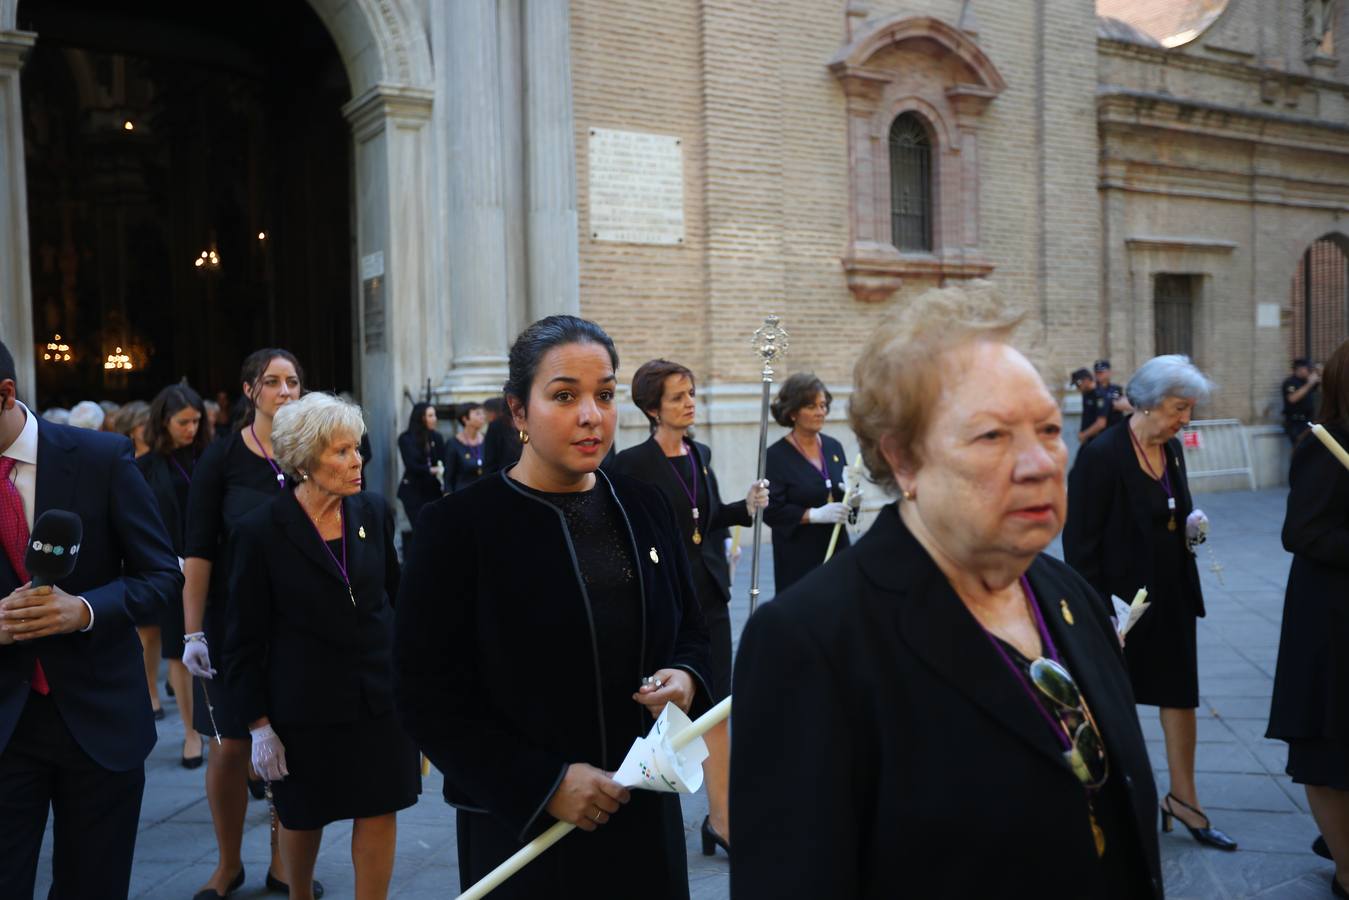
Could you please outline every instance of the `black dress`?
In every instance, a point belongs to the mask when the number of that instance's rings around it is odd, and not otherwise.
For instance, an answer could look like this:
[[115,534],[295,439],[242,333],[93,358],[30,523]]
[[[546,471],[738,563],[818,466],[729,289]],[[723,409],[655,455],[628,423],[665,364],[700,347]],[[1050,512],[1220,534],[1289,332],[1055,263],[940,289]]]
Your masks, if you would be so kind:
[[[1294,554],[1286,588],[1282,624],[1267,737],[1289,742],[1288,773],[1296,783],[1349,790],[1349,605],[1349,473],[1313,435],[1304,438],[1293,454],[1286,516],[1282,534],[1284,548]],[[1341,444],[1349,447],[1349,431],[1337,427],[1330,430]]]
[[[767,449],[765,476],[769,481],[770,502],[763,514],[764,522],[771,527],[775,584],[775,592],[781,592],[823,563],[834,529],[833,525],[801,523],[806,510],[844,499],[843,476],[847,461],[842,445],[830,436],[820,434],[821,443],[830,486],[826,487],[826,476],[799,452],[795,445],[785,436]],[[841,529],[835,551],[836,555],[851,544],[846,526]]]
[[[669,666],[688,670],[698,688],[692,716],[708,704],[707,641],[672,513],[657,490],[630,478],[598,472],[595,489],[578,494],[541,494],[511,479],[508,471],[494,474],[427,507],[412,542],[398,602],[395,653],[398,707],[408,731],[445,777],[445,798],[457,808],[461,888],[465,889],[554,822],[545,809],[570,764],[584,762],[610,772],[618,767],[634,740],[650,731],[653,717],[632,699],[644,676]],[[688,898],[684,827],[677,795],[634,790],[631,801],[594,833],[574,832],[492,893],[503,898]]]
[[[717,478],[711,464],[711,451],[707,446],[686,438],[687,454],[668,458],[656,440],[652,438],[617,454],[610,470],[637,478],[659,488],[673,509],[689,556],[695,590],[711,639],[712,701],[719,701],[730,693],[732,665],[732,642],[729,606],[730,593],[729,568],[723,545],[729,526],[753,524],[745,502],[722,503]],[[692,513],[694,503],[699,509],[698,542],[693,541],[695,528]],[[696,501],[690,501],[690,488],[696,492]]]
[[1138,703],[1169,708],[1197,708],[1198,702],[1196,619],[1206,614],[1195,558],[1185,544],[1185,520],[1194,508],[1186,477],[1183,451],[1178,438],[1164,444],[1168,480],[1176,499],[1174,532],[1166,526],[1171,517],[1163,485],[1143,472],[1135,452],[1128,422],[1109,428],[1080,450],[1068,480],[1068,516],[1063,535],[1064,559],[1098,591],[1102,615],[1113,616],[1112,594],[1129,604],[1139,588],[1147,587],[1152,605],[1128,635],[1125,653]]
[[[249,740],[248,726],[227,684],[229,660],[224,652],[232,556],[227,546],[235,526],[243,516],[273,499],[288,487],[275,468],[247,447],[240,431],[210,445],[195,468],[189,493],[184,556],[211,561],[212,569],[203,626],[216,676],[205,689],[201,678],[194,678],[194,728],[203,735],[213,736],[217,726],[222,737]],[[204,691],[208,691],[214,715],[214,728]]]
[[460,441],[459,436],[450,438],[445,455],[446,472],[445,477],[445,485],[450,492],[460,490],[477,481],[485,473],[485,440],[481,440],[477,445],[470,446]]
[[[171,457],[154,451],[143,455],[135,460],[154,495],[175,555],[182,560],[186,542],[186,516],[191,476],[196,464],[191,447],[175,450]],[[160,619],[162,659],[180,660],[183,654],[184,610],[180,593],[170,599]]]
[[286,492],[239,520],[230,545],[235,562],[229,585],[232,601],[226,650],[232,661],[228,685],[246,723],[267,717],[284,745],[288,775],[272,786],[278,817],[287,828],[312,831],[335,821],[385,815],[415,804],[420,788],[418,751],[396,719],[392,680],[393,603],[399,584],[391,508],[379,494],[364,492],[342,500],[342,537],[325,543],[292,493]]
[[446,490],[446,484],[431,471],[434,466],[445,462],[445,447],[443,439],[438,432],[428,432],[429,446],[422,446],[413,432],[402,432],[397,441],[404,468],[404,473],[397,490],[397,495],[403,506],[409,525],[415,528],[417,517],[424,506],[442,496]]

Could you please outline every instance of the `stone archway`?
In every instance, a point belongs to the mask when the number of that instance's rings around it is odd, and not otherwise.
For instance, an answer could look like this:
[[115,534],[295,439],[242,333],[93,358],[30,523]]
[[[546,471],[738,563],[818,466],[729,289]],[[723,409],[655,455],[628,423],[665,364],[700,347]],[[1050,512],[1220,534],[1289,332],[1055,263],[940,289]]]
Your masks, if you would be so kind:
[[1349,336],[1349,235],[1330,231],[1307,244],[1294,271],[1289,287],[1290,327],[1287,346],[1289,358],[1303,357],[1321,362]]
[[[435,179],[431,124],[433,75],[429,37],[410,0],[307,0],[334,39],[351,85],[353,99],[342,108],[353,135],[353,217],[356,265],[353,281],[354,334],[360,335],[355,353],[356,377],[372,434],[395,435],[403,389],[447,368],[448,351],[434,349],[445,345],[444,305],[435,299],[444,292],[428,262],[438,223],[425,187]],[[0,334],[16,357],[21,385],[34,385],[34,346],[20,72],[24,58],[41,36],[16,29],[20,0],[0,0]],[[386,454],[377,455],[368,477],[372,484],[391,494],[397,466]]]

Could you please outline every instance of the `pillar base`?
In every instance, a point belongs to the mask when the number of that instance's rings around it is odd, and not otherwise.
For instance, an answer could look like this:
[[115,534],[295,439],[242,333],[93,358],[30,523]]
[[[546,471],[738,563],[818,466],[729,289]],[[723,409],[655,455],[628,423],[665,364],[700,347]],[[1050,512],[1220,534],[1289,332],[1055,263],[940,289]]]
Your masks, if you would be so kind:
[[451,403],[469,401],[480,401],[489,397],[500,396],[508,374],[508,362],[505,357],[493,356],[480,356],[456,360],[453,367],[438,386],[432,389],[434,398],[438,403]]

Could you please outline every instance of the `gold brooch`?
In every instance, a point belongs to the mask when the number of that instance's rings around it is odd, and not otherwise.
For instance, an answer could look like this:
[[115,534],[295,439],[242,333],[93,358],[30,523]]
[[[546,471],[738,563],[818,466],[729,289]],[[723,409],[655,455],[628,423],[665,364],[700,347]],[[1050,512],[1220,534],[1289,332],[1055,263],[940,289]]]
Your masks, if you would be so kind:
[[366,533],[363,525],[358,528],[358,537],[362,539],[366,539]]
[[659,565],[659,556],[657,552],[656,548],[652,547],[649,552],[649,556],[652,562]]
[[1064,619],[1070,626],[1074,624],[1074,617],[1065,599],[1061,599],[1060,603],[1062,615]]
[[832,458],[833,462],[837,463],[840,461],[838,456],[833,454]]

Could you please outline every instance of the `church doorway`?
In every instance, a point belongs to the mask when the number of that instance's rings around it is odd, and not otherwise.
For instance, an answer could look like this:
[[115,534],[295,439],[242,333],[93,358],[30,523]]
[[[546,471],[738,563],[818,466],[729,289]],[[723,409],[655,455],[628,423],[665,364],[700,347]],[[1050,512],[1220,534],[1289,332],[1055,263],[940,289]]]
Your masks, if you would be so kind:
[[330,33],[305,0],[240,0],[224,6],[156,0],[21,0],[17,27],[39,35],[21,74],[37,404],[67,406],[82,399],[150,399],[162,386],[185,379],[207,397],[222,389],[236,397],[240,359],[259,346],[284,346],[298,354],[310,387],[337,390],[356,388],[353,302],[352,139],[341,108],[352,96],[347,74]]
[[1341,234],[1331,234],[1318,239],[1308,246],[1299,261],[1290,286],[1290,305],[1292,312],[1289,358],[1308,358],[1319,365],[1349,336],[1349,238]]

